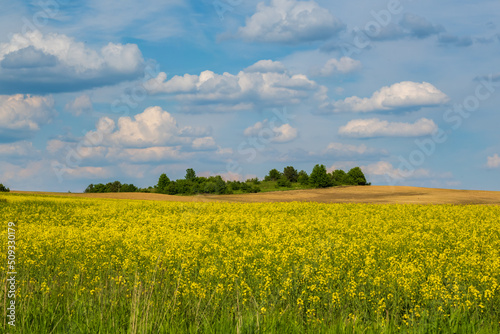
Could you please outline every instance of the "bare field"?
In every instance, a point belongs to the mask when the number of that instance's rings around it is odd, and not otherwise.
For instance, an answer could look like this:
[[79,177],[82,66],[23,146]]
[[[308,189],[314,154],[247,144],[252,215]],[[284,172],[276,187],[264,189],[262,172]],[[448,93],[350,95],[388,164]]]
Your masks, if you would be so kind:
[[316,189],[281,191],[252,194],[224,195],[211,195],[179,196],[145,193],[113,193],[93,194],[71,193],[35,192],[13,191],[13,193],[27,193],[64,196],[96,198],[106,198],[136,200],[157,200],[161,201],[204,202],[214,201],[231,202],[280,202],[303,201],[330,203],[379,203],[432,204],[500,204],[500,191],[492,191],[459,190],[426,188],[399,186],[352,186],[321,189]]

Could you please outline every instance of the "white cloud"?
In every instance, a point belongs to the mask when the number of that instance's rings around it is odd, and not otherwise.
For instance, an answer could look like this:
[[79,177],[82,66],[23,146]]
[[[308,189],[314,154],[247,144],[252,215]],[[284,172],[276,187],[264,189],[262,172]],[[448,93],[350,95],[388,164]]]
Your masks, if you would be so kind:
[[449,101],[448,96],[429,83],[425,82],[420,83],[414,82],[406,81],[384,87],[377,91],[369,98],[361,98],[354,96],[348,98],[323,105],[322,108],[336,112],[366,112],[403,109],[411,108],[417,109],[428,106],[442,105]]
[[298,137],[298,129],[294,128],[289,124],[284,124],[280,126],[274,126],[267,119],[261,122],[258,122],[244,130],[244,135],[248,137],[255,136],[259,136],[269,140],[272,142],[283,143],[291,141]]
[[215,141],[212,137],[201,137],[203,138],[198,138],[194,139],[192,143],[192,147],[195,149],[212,149],[216,146]]
[[282,143],[289,142],[295,139],[298,135],[298,131],[297,129],[292,127],[288,124],[284,124],[280,126],[273,128],[273,132],[274,131],[276,135],[272,140],[274,142]]
[[34,148],[32,142],[24,141],[17,142],[6,144],[0,144],[0,156],[16,157],[32,157],[40,153],[39,151]]
[[29,185],[26,190],[33,190],[34,187],[38,187],[41,182],[42,184],[46,177],[40,177],[40,175],[51,176],[49,164],[45,160],[31,161],[27,161],[22,164],[14,164],[9,161],[2,160],[0,162],[0,179],[4,182],[8,181],[8,184],[3,183],[7,186],[11,184],[10,189],[19,189],[20,187],[13,188],[15,184],[24,184],[28,180]]
[[158,106],[154,106],[146,109],[132,118],[128,117],[120,117],[117,122],[107,117],[103,117],[98,120],[95,130],[89,131],[84,135],[78,143],[55,139],[48,141],[46,149],[53,159],[72,168],[88,165],[105,164],[121,162],[139,164],[137,163],[186,160],[194,155],[193,150],[197,151],[216,150],[215,140],[209,136],[203,136],[208,132],[202,128],[184,127],[179,127],[176,121],[172,115]]
[[66,110],[70,112],[76,116],[79,116],[84,113],[90,113],[93,109],[92,101],[91,101],[90,97],[86,94],[85,94],[75,98],[74,100],[67,103],[65,107]]
[[500,156],[497,154],[492,155],[494,156],[488,157],[487,158],[487,167],[490,168],[499,168],[500,166]]
[[260,121],[249,127],[244,130],[244,135],[247,136],[257,136],[259,133],[264,127],[264,126],[268,127],[268,121],[267,119],[262,122],[260,122]]
[[51,96],[46,97],[17,94],[12,96],[4,95],[0,95],[0,136],[5,136],[14,138],[25,137],[31,133],[39,129],[41,125],[49,123],[56,114],[53,108],[55,102]]
[[324,76],[330,76],[338,73],[345,74],[353,72],[359,70],[362,66],[360,61],[353,59],[349,57],[343,57],[338,60],[334,58],[328,60],[325,64],[319,71],[319,75]]
[[257,105],[270,106],[296,104],[310,97],[310,92],[319,90],[321,86],[301,74],[292,75],[285,71],[279,62],[260,61],[235,75],[228,73],[218,74],[211,71],[204,71],[197,75],[186,74],[182,76],[177,76],[167,79],[166,73],[162,72],[155,78],[146,82],[145,87],[152,94],[164,93],[173,95],[186,106],[188,110],[217,111],[233,111],[253,108]]
[[286,67],[280,62],[279,61],[265,60],[261,60],[256,63],[248,67],[244,70],[247,73],[252,73],[257,72],[264,73],[269,72],[282,73],[286,71]]
[[[65,35],[55,33],[44,35],[38,30],[24,34],[14,34],[9,42],[0,44],[0,61],[1,69],[0,90],[7,91],[14,89],[18,90],[39,92],[51,90],[56,91],[73,91],[98,86],[113,84],[138,77],[144,62],[141,53],[136,44],[120,44],[108,43],[98,51],[88,48],[85,44]],[[30,76],[24,75],[29,69]]]
[[259,42],[293,44],[327,39],[331,37],[341,30],[344,26],[342,22],[336,18],[326,9],[319,6],[316,2],[312,1],[280,0],[272,0],[269,6],[262,2],[258,4],[256,12],[254,15],[246,19],[246,25],[238,29],[238,35],[246,40]]
[[112,119],[106,117],[100,118],[96,127],[96,131],[89,132],[88,136],[102,136],[105,144],[114,146],[139,147],[159,146],[169,144],[176,144],[180,142],[186,142],[186,139],[179,137],[180,130],[177,125],[176,121],[172,115],[161,108],[162,107],[155,106],[146,109],[141,113],[134,116],[133,119],[129,117],[120,117],[116,125]]
[[421,118],[414,123],[392,122],[384,121],[374,118],[372,119],[358,119],[350,121],[346,125],[339,128],[339,134],[348,137],[360,138],[381,137],[415,137],[419,136],[430,135],[437,131],[438,129],[437,125],[431,120],[425,118]]

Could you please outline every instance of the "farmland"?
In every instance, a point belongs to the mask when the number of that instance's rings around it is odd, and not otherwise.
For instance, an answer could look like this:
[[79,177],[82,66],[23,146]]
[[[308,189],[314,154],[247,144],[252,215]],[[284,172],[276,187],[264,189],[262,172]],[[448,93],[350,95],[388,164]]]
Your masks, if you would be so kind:
[[[437,205],[288,202],[224,203],[208,197],[196,202],[127,200],[11,193],[0,196],[0,213],[4,227],[0,232],[2,253],[7,254],[7,221],[16,222],[16,249],[17,255],[16,330],[21,333],[195,333],[200,332],[225,333],[412,332],[498,332],[500,328],[500,206],[480,205]],[[3,262],[1,271],[8,272]]]

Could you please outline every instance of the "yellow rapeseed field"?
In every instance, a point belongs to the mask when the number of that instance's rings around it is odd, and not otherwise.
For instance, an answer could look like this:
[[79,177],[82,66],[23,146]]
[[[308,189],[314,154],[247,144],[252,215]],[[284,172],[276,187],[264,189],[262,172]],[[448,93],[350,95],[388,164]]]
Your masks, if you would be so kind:
[[[72,198],[7,194],[1,196],[8,201],[0,203],[2,254],[7,254],[7,222],[16,222],[18,326],[28,332],[136,333],[175,332],[326,332],[346,329],[383,331],[418,330],[425,332],[445,330],[495,330],[499,328],[500,308],[500,206],[327,204],[313,203],[214,203],[158,202]],[[3,272],[8,271],[4,260],[0,266]]]

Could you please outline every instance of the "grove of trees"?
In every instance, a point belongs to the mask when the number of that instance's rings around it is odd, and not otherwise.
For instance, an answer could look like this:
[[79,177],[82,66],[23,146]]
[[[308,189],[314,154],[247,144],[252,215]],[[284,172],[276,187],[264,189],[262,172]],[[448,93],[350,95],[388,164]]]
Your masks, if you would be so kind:
[[4,185],[0,183],[0,192],[10,192],[10,189],[9,188],[4,186]]
[[135,192],[139,191],[139,188],[138,188],[132,184],[122,184],[118,181],[114,181],[106,184],[98,183],[100,184],[91,184],[86,188],[84,192],[87,193],[99,193],[120,192]]
[[[118,181],[111,182],[106,184],[91,184],[84,190],[87,193],[126,192],[151,192],[174,195],[213,194],[230,194],[235,192],[252,193],[256,193],[262,190],[261,186],[269,187],[270,184],[277,188],[323,188],[335,186],[350,185],[369,185],[360,167],[354,167],[346,173],[342,170],[335,170],[329,173],[324,165],[316,164],[309,176],[304,170],[298,171],[292,166],[285,167],[282,172],[276,169],[271,169],[262,182],[257,178],[249,179],[245,181],[224,181],[221,176],[198,177],[192,168],[187,169],[184,179],[170,180],[166,173],[161,174],[156,185],[145,189],[141,189],[131,184],[122,184]],[[0,183],[0,190],[4,187]]]

